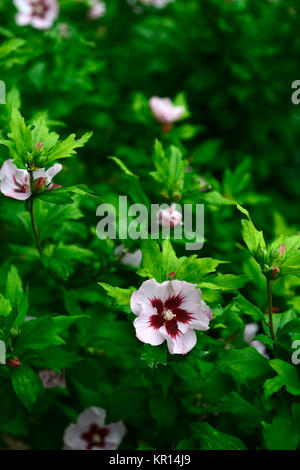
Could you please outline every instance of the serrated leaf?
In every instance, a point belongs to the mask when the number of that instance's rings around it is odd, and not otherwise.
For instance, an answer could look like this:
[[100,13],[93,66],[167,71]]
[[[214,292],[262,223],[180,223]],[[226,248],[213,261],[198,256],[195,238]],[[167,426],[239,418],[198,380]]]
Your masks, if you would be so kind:
[[110,297],[112,297],[117,305],[124,306],[129,306],[130,304],[130,300],[131,296],[135,289],[135,288],[124,289],[117,287],[112,286],[106,283],[100,282],[99,281],[99,285],[103,287]]
[[270,396],[278,391],[285,385],[287,391],[293,395],[300,395],[300,381],[297,372],[296,368],[291,364],[279,359],[275,359],[269,361],[270,366],[276,371],[278,375],[273,378],[267,379],[264,385],[265,393],[266,397],[270,397]]
[[66,139],[59,142],[46,154],[47,158],[48,164],[60,159],[72,157],[71,156],[76,153],[75,150],[77,148],[83,147],[90,138],[92,136],[92,132],[88,132],[80,138],[76,140],[76,135],[74,134],[69,135]]

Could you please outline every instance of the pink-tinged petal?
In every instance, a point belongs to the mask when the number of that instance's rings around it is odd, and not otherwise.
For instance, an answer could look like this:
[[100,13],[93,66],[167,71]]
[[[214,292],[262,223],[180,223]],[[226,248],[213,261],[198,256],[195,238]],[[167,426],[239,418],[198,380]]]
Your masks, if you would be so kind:
[[158,9],[164,8],[167,4],[173,1],[174,0],[139,0],[145,5],[149,5],[154,7]]
[[42,178],[46,179],[47,175],[45,170],[43,169],[45,168],[40,168],[36,170],[34,170],[32,175],[34,180],[36,180],[40,178]]
[[254,323],[249,323],[245,325],[245,327],[243,337],[244,341],[249,344],[257,334],[259,329],[259,325],[258,324],[253,322]]
[[49,181],[51,181],[62,169],[63,168],[61,164],[57,163],[58,164],[55,164],[47,170],[46,169],[46,174]]
[[77,425],[79,424],[74,424],[72,423],[65,429],[63,439],[64,443],[69,449],[76,450],[85,450],[86,448],[86,442],[80,438],[85,430],[86,429],[82,426]]
[[6,160],[3,164],[0,171],[0,181],[6,177],[9,179],[13,179],[13,177],[15,173],[18,169],[13,163],[13,159],[8,159],[10,160]]
[[106,426],[109,430],[109,433],[106,439],[107,443],[116,445],[117,446],[120,444],[124,437],[126,433],[126,428],[123,422],[121,421],[117,421],[119,422],[112,423]]
[[139,249],[132,253],[129,252],[124,254],[124,255],[121,260],[121,263],[128,266],[136,267],[140,266],[140,265],[142,261],[142,251]]
[[9,159],[3,163],[0,172],[0,191],[6,196],[11,197],[18,200],[24,200],[28,199],[31,195],[31,191],[29,181],[29,175],[27,171],[23,169],[19,169],[13,164],[13,160]]
[[151,326],[151,317],[144,315],[139,315],[135,320],[133,324],[136,330],[136,335],[139,340],[145,343],[155,346],[162,344],[165,338],[161,335],[160,330]]
[[172,354],[186,354],[196,345],[197,339],[195,331],[191,329],[189,329],[183,334],[178,335],[174,338],[169,335],[167,331],[162,328],[160,333],[166,338],[169,352]]
[[13,2],[16,7],[19,11],[19,12],[29,14],[30,16],[31,11],[30,2],[27,0],[13,0]]
[[31,191],[24,192],[20,192],[16,186],[7,178],[5,178],[1,181],[0,186],[0,190],[5,196],[13,198],[17,200],[24,200],[22,201],[29,199],[31,195]]
[[206,315],[210,321],[213,317],[211,309],[207,305],[201,298],[202,294],[200,288],[196,288],[196,285],[183,281],[176,281],[182,283],[175,286],[175,290],[180,290],[183,301],[181,307],[182,309],[187,311],[195,316],[197,314]]
[[185,108],[181,106],[175,106],[169,98],[160,98],[154,95],[149,101],[149,106],[156,120],[162,124],[170,124],[181,118],[181,117],[185,111]]
[[136,315],[140,315],[141,313],[150,315],[157,313],[156,307],[153,307],[152,302],[156,299],[160,299],[163,303],[169,296],[168,291],[166,288],[169,281],[165,281],[164,283],[160,284],[153,279],[151,279],[144,282],[139,289],[139,290],[134,292],[131,297],[131,309]]
[[174,122],[180,119],[184,113],[185,112],[185,108],[182,106],[173,106],[171,114],[172,122]]
[[79,415],[78,420],[78,424],[81,426],[88,427],[90,424],[95,423],[101,428],[104,424],[106,415],[106,411],[104,409],[96,407],[89,407],[83,412]]
[[136,291],[131,295],[130,304],[130,306],[132,311],[135,315],[139,315],[142,311],[143,305],[143,297],[138,293],[140,292]]
[[15,17],[16,24],[19,26],[26,26],[30,24],[31,19],[30,14],[24,13],[17,13]]
[[89,19],[94,20],[99,18],[105,16],[106,12],[106,5],[104,2],[100,1],[95,1],[95,3],[89,8],[88,13],[87,15]]
[[266,345],[259,341],[252,341],[250,344],[250,346],[254,347],[262,356],[269,360],[270,358],[266,351],[267,351]]
[[162,226],[166,227],[170,227],[172,228],[178,225],[182,225],[182,213],[176,210],[176,205],[172,204],[169,208],[165,209],[161,209],[158,214],[158,221]]
[[48,389],[56,387],[66,388],[66,383],[65,379],[64,374],[60,374],[53,370],[49,369],[47,369],[39,371],[39,376],[45,389]]
[[209,329],[209,323],[210,321],[207,315],[205,314],[193,314],[193,317],[190,323],[189,324],[190,329],[200,330],[204,331]]
[[99,447],[100,446],[93,447],[89,450],[95,451],[112,450],[116,450],[118,446],[116,444],[108,443],[110,442],[105,442],[105,444],[103,446]]
[[35,28],[41,30],[47,30],[51,28],[53,24],[54,20],[54,18],[50,17],[45,18],[33,17],[32,16],[31,22],[30,24]]

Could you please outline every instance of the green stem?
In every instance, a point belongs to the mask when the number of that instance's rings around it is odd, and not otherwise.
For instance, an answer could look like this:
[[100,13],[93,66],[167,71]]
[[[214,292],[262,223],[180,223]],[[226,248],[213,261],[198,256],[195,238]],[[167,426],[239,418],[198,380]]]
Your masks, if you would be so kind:
[[40,241],[38,229],[35,221],[34,212],[34,198],[32,197],[29,202],[29,210],[31,218],[32,226],[36,242],[37,248],[39,252],[39,253],[42,257],[42,249]]
[[269,309],[268,307],[269,321],[269,327],[272,339],[275,340],[276,338],[274,330],[273,321],[273,315],[272,308],[273,310],[272,299],[272,295],[271,280],[267,278],[268,301],[268,303]]

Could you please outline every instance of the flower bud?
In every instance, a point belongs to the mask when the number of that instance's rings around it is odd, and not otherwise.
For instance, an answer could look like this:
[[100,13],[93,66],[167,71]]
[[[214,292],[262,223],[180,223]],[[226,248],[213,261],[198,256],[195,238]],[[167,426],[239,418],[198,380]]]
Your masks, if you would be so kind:
[[10,368],[14,369],[18,369],[21,365],[21,361],[17,357],[15,358],[10,358],[7,360],[7,364]]
[[280,256],[281,258],[284,254],[286,249],[286,245],[284,244],[282,244],[280,248]]
[[280,268],[277,266],[273,266],[272,273],[272,277],[275,278],[280,272]]
[[40,191],[40,190],[44,191],[46,186],[46,179],[43,177],[38,177],[34,182],[34,186],[36,191]]

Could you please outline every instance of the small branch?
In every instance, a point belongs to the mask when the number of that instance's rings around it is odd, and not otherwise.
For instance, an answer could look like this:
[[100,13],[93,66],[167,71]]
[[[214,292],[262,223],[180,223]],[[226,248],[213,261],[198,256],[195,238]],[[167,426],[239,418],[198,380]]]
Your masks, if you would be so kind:
[[273,310],[272,299],[272,295],[271,280],[267,278],[268,301],[269,311],[268,310],[269,318],[269,327],[272,339],[275,340],[276,340],[273,323],[273,315],[272,308]]
[[39,252],[39,253],[42,257],[42,249],[40,241],[39,234],[35,219],[34,214],[34,199],[32,196],[29,202],[29,210],[31,218],[32,226],[36,242],[37,248]]

